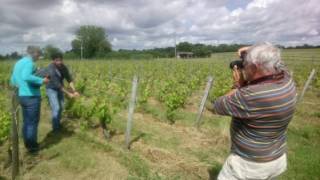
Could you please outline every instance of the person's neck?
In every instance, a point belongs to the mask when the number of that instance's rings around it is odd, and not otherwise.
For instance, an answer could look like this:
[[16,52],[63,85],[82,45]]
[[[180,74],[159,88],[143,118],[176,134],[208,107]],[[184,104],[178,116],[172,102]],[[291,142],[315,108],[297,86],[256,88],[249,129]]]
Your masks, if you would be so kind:
[[29,57],[32,61],[36,61],[35,60],[31,55],[27,55],[27,57]]
[[56,65],[58,64],[52,63],[54,66],[55,67],[58,69],[62,68],[61,67],[61,66]]
[[255,74],[251,80],[249,81],[255,81],[264,77],[273,75],[274,73],[269,72],[267,73],[255,73]]
[[249,84],[255,84],[261,82],[267,81],[273,79],[278,79],[283,77],[283,73],[281,72],[279,73],[269,72],[267,73],[262,73],[258,74],[256,73],[252,79],[252,80],[249,81]]

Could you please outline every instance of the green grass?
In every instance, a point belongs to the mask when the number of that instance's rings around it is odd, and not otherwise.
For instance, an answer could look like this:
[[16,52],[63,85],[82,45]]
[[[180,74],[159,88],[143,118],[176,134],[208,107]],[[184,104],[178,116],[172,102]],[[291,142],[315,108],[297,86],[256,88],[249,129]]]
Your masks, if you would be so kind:
[[[290,125],[288,132],[288,171],[280,179],[318,179],[320,176],[320,156],[319,152],[320,146],[320,121],[319,117],[314,116],[313,114],[320,111],[318,96],[320,95],[318,91],[311,92],[309,91],[303,102],[299,104],[295,114],[295,116]],[[311,109],[309,103],[315,103]]]
[[[140,139],[133,143],[130,151],[124,150],[124,135],[122,130],[110,141],[105,141],[98,130],[82,131],[78,129],[79,124],[78,120],[69,120],[65,122],[66,128],[60,136],[47,136],[50,131],[50,125],[49,120],[43,117],[48,117],[48,111],[43,111],[40,129],[40,141],[44,147],[40,154],[40,158],[31,165],[27,164],[23,166],[23,178],[28,179],[40,179],[53,177],[64,179],[76,178],[81,179],[102,179],[106,177],[113,177],[117,179],[201,179],[214,178],[218,174],[229,151],[229,118],[218,116],[205,112],[204,117],[204,123],[199,131],[191,127],[195,114],[182,109],[176,113],[179,120],[176,125],[170,125],[165,121],[160,121],[153,117],[154,111],[138,114],[134,120],[134,129],[132,137],[137,137],[143,133]],[[306,95],[304,102],[298,105],[296,114],[289,127],[288,134],[288,169],[279,179],[317,179],[320,175],[320,156],[318,152],[320,148],[320,124],[319,117],[313,115],[320,110],[316,91],[309,91]],[[119,116],[113,124],[113,128],[125,128],[125,117]],[[314,108],[310,108],[307,103],[314,103]],[[24,156],[22,160],[28,162],[29,157]],[[158,114],[165,113],[159,110]]]

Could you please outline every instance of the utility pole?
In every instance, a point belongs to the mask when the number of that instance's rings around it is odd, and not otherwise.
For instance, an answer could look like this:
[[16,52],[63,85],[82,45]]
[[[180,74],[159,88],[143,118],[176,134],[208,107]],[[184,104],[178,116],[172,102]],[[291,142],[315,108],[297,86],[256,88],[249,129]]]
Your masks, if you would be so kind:
[[83,60],[83,39],[81,37],[81,60]]
[[175,58],[177,58],[177,48],[176,45],[177,47],[176,42],[176,32],[175,34],[174,42],[175,44]]

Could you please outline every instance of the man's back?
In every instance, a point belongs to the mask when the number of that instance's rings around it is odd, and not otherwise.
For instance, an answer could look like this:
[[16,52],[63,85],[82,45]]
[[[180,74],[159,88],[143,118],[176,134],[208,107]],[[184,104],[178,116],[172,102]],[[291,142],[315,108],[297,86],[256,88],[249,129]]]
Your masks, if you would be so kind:
[[250,83],[249,85],[238,89],[232,96],[225,96],[218,99],[215,104],[215,108],[218,114],[233,116],[230,131],[232,143],[231,151],[246,159],[258,162],[266,162],[274,160],[283,155],[286,151],[286,133],[287,127],[293,115],[296,101],[296,92],[294,83],[291,77],[287,73],[283,73],[277,77],[262,78]]

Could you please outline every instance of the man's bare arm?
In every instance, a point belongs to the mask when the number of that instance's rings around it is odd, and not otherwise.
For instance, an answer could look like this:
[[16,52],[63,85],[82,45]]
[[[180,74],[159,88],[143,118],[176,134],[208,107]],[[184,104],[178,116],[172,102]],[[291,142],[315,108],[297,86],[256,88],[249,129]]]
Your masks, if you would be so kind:
[[74,94],[70,92],[66,89],[63,87],[61,87],[62,92],[64,92],[67,96],[68,94],[68,97],[72,98],[76,96]]
[[69,84],[70,87],[74,96],[80,96],[80,94],[76,91],[75,86],[72,80]]

